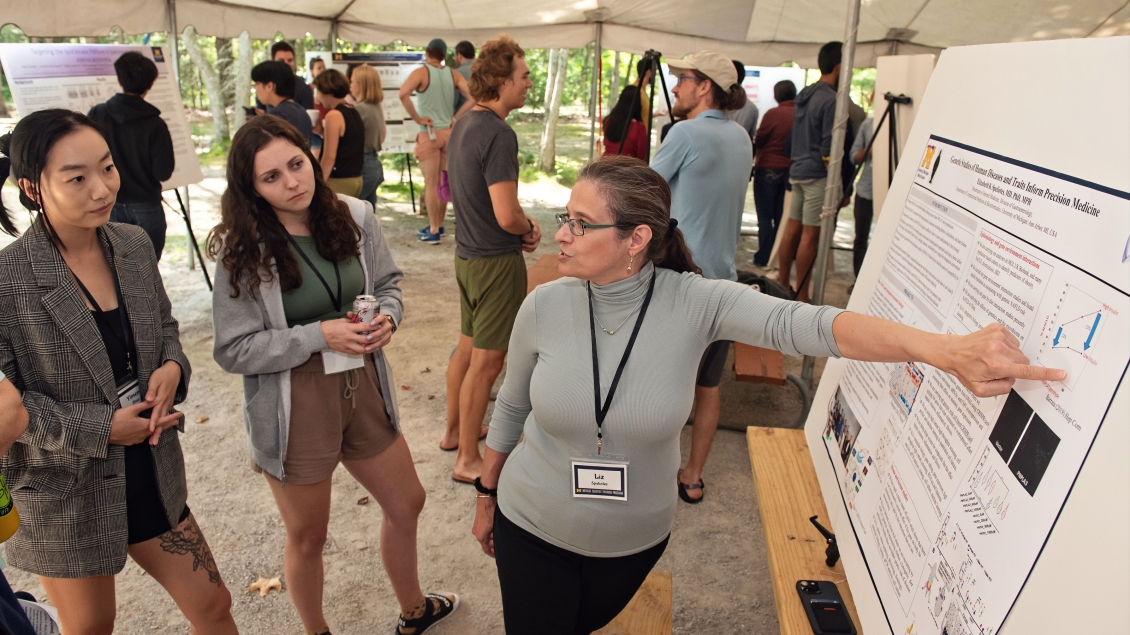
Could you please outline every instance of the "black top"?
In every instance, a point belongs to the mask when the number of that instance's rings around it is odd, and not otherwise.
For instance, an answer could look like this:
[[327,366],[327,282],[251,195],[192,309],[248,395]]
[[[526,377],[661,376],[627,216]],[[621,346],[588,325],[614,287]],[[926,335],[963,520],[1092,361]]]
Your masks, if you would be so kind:
[[365,129],[360,114],[353,108],[344,104],[340,104],[333,109],[342,114],[345,122],[345,133],[340,137],[334,164],[331,174],[331,178],[349,178],[361,176],[364,154]]
[[161,182],[169,179],[175,167],[173,143],[167,124],[160,118],[160,110],[137,95],[118,94],[106,102],[93,107],[88,114],[105,128],[112,156],[120,176],[121,183],[116,202],[129,203],[161,202]]
[[[115,378],[115,383],[120,384],[134,375],[129,371],[129,361],[126,345],[126,336],[122,328],[121,312],[124,308],[120,306],[110,311],[91,311],[103,340]],[[136,351],[130,351],[135,359],[136,359]]]

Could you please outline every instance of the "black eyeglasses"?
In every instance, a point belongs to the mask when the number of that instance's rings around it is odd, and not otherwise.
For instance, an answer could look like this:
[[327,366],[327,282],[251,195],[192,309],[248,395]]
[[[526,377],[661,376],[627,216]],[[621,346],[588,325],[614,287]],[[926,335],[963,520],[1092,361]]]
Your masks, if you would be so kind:
[[575,236],[583,236],[586,229],[597,229],[618,227],[616,224],[591,224],[575,219],[569,218],[567,214],[556,214],[555,217],[559,229],[563,226],[568,225],[570,233]]
[[680,85],[685,80],[692,80],[697,83],[701,81],[697,76],[693,75],[688,75],[678,74],[677,77],[677,81],[676,85]]

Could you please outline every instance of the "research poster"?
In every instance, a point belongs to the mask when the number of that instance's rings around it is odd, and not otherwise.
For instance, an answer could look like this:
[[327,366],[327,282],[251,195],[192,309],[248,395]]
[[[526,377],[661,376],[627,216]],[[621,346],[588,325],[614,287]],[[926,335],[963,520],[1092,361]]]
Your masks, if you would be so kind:
[[0,59],[17,109],[21,116],[49,108],[63,108],[86,113],[94,106],[106,101],[121,91],[113,66],[114,61],[125,51],[136,51],[154,60],[160,76],[144,99],[159,109],[174,142],[175,168],[169,180],[162,184],[166,190],[201,182],[203,178],[178,87],[162,47],[84,44],[0,44]]
[[[424,64],[425,55],[421,52],[378,52],[376,53],[333,53],[331,66],[346,74],[351,66],[360,65],[370,65],[378,71],[384,96],[382,106],[386,123],[386,136],[382,144],[381,153],[409,153],[413,151],[416,137],[419,127],[408,115],[399,98],[399,89],[410,73]],[[411,97],[415,104],[415,94]]]
[[[967,335],[997,321],[1015,336],[1032,363],[1066,370],[1063,382],[1018,381],[1008,395],[980,400],[949,375],[926,365],[849,362],[826,408],[822,441],[891,634],[996,635],[1004,622],[1042,551],[1101,426],[1126,424],[1105,419],[1130,362],[1130,194],[953,140],[931,136],[927,145],[904,159],[917,162],[914,178],[867,312],[935,333]],[[1126,537],[1106,536],[1096,527],[1095,540],[1120,540]]]

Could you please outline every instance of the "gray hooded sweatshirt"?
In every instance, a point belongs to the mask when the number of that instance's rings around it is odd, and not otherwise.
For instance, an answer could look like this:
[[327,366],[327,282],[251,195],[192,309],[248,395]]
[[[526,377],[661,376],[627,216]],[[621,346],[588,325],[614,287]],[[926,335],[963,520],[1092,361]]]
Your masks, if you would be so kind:
[[[214,322],[214,359],[224,371],[244,375],[244,416],[249,438],[249,450],[254,463],[276,478],[285,482],[283,466],[287,452],[291,406],[291,369],[304,363],[313,353],[327,350],[328,346],[318,323],[288,327],[276,270],[271,281],[261,283],[255,299],[243,288],[238,298],[231,298],[232,282],[224,267],[216,266],[213,300]],[[403,306],[399,284],[404,275],[396,265],[369,203],[338,194],[349,206],[354,219],[363,231],[359,239],[362,266],[365,273],[365,293],[376,296],[379,303],[378,313],[388,315],[397,326],[402,320]],[[399,431],[398,409],[391,366],[381,349],[372,352],[389,421]]]

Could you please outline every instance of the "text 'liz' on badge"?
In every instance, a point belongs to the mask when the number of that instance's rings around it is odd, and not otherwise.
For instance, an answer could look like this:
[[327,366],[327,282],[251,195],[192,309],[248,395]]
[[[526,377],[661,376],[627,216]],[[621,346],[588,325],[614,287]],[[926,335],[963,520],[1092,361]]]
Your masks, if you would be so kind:
[[628,502],[627,484],[628,463],[572,461],[573,487],[573,498],[590,498]]

